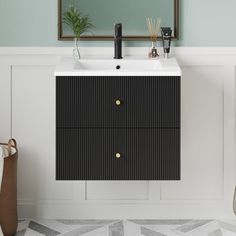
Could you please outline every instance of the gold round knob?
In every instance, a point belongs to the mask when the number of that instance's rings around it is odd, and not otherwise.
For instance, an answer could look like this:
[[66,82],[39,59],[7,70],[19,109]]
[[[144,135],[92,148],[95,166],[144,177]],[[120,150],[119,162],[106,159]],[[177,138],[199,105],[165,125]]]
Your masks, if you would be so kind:
[[117,99],[115,102],[116,105],[119,106],[121,105],[121,100]]
[[121,158],[121,154],[120,153],[116,153],[116,155],[115,155],[117,159]]

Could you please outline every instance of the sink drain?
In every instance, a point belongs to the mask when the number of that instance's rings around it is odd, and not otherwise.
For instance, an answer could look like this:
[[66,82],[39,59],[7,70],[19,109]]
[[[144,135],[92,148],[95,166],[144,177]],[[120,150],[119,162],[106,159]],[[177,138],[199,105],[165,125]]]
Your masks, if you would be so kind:
[[117,65],[116,68],[118,70],[121,68],[120,65]]

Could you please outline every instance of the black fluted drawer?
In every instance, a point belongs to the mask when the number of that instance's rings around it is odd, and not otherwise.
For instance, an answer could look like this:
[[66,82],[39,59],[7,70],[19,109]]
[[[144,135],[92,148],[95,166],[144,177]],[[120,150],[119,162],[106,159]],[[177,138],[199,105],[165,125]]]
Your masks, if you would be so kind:
[[180,129],[57,129],[56,134],[56,150],[57,154],[56,167],[56,179],[59,180],[180,180]]
[[95,76],[91,77],[57,77],[56,82],[56,117],[57,127],[65,128],[92,127],[118,127],[122,128],[129,127],[170,127],[175,128],[180,126],[180,77],[152,77],[148,76],[136,77],[127,76],[123,77],[102,77]]

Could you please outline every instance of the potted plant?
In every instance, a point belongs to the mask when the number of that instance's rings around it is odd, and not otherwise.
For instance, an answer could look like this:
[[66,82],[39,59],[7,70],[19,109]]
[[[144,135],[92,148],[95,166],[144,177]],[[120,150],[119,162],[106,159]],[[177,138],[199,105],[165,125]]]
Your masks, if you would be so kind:
[[73,32],[75,38],[74,39],[75,44],[74,47],[73,54],[75,59],[77,60],[81,58],[79,50],[78,41],[83,33],[88,32],[93,26],[90,19],[88,15],[83,15],[78,9],[73,6],[70,6],[68,10],[64,13],[63,18],[63,23],[69,26]]

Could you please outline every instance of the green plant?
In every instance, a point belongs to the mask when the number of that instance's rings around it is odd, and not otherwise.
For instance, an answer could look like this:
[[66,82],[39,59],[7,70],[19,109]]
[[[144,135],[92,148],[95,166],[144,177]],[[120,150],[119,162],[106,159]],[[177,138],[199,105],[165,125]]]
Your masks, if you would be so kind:
[[83,15],[82,13],[78,11],[78,9],[73,6],[70,6],[68,10],[64,13],[63,18],[63,22],[71,28],[76,38],[80,38],[81,35],[86,32],[93,27],[93,25],[88,15]]

